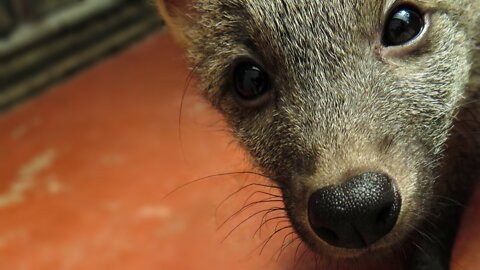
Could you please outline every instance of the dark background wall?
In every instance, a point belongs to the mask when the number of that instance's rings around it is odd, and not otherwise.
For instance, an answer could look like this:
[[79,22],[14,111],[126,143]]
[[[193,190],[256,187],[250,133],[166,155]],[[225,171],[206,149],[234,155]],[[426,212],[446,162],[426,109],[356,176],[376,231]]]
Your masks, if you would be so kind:
[[162,24],[150,0],[0,0],[0,112],[7,109],[27,98],[39,93],[55,83],[64,79],[95,62],[124,48],[133,42],[150,33],[159,29]]

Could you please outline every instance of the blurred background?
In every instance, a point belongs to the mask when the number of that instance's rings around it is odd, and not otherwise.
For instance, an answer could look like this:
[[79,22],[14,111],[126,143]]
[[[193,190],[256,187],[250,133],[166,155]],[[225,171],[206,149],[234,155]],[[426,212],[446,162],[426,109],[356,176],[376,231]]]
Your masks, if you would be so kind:
[[[183,51],[169,38],[155,9],[153,1],[125,0],[0,0],[0,269],[19,270],[94,269],[230,269],[281,268],[281,264],[269,261],[280,248],[281,234],[267,242],[275,227],[262,226],[263,237],[253,237],[262,220],[275,217],[259,215],[264,209],[254,202],[263,200],[260,191],[279,194],[268,181],[249,174],[250,167],[240,148],[233,143],[221,117],[212,110],[200,96],[183,57]],[[257,255],[259,245],[274,243],[262,256]],[[264,207],[280,205],[279,199],[265,202]],[[235,214],[245,204],[250,206],[246,212]],[[205,179],[178,189],[182,185],[196,179]],[[265,186],[249,186],[249,183],[265,183]],[[245,186],[242,192],[233,193]]]
[[[183,51],[170,38],[154,8],[153,0],[0,0],[0,269],[11,270],[169,270],[178,269],[259,270],[320,269],[325,260],[308,251],[293,231],[284,213],[279,191],[269,180],[256,175],[246,156],[230,135],[224,121],[202,98],[183,56]],[[480,227],[480,192],[477,192],[465,219],[454,254],[453,270],[479,269]],[[376,265],[365,269],[395,269],[395,266],[383,267]],[[339,269],[334,263],[325,269]]]
[[78,71],[94,62],[127,46],[132,42],[139,39],[148,34],[159,29],[161,22],[152,4],[146,1],[129,0],[0,0],[0,110],[10,106],[20,100],[33,94],[49,85]]

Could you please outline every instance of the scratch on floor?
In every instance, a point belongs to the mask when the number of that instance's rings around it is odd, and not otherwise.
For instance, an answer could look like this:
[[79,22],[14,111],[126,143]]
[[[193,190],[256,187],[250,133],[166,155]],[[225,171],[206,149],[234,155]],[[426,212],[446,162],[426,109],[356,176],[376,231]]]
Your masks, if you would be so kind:
[[56,155],[56,151],[52,149],[49,149],[44,152],[40,154],[33,158],[22,167],[18,171],[16,180],[12,184],[6,193],[0,194],[0,208],[4,208],[12,205],[20,203],[23,201],[25,193],[30,190],[35,186],[35,181],[38,174],[48,168],[54,162]]

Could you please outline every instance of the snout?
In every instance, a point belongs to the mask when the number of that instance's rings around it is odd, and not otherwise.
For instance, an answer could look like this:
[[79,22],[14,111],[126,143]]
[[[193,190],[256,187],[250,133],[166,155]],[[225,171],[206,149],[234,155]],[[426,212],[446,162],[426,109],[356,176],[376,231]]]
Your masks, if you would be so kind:
[[310,225],[316,235],[329,244],[336,247],[351,249],[363,249],[368,247],[386,235],[392,230],[396,223],[398,218],[401,206],[401,198],[393,180],[385,174],[373,172],[368,172],[356,176],[339,185],[325,187],[318,190],[311,194],[308,203],[308,216]]

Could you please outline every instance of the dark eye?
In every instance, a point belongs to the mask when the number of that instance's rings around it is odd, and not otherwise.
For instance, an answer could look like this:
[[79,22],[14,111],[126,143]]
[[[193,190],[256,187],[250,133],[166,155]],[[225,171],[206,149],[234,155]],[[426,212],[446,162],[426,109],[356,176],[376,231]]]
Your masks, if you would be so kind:
[[402,45],[410,41],[415,39],[422,31],[425,25],[422,14],[414,8],[409,6],[400,6],[395,9],[387,19],[385,29],[383,35],[383,42],[384,46],[397,46]]
[[264,71],[258,65],[251,63],[241,63],[236,66],[234,72],[234,88],[239,97],[247,101],[251,101],[256,99],[262,96],[269,91],[270,85],[269,81],[268,74]]

